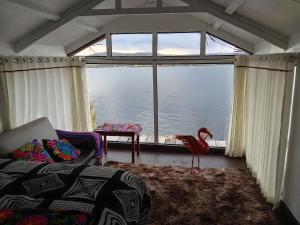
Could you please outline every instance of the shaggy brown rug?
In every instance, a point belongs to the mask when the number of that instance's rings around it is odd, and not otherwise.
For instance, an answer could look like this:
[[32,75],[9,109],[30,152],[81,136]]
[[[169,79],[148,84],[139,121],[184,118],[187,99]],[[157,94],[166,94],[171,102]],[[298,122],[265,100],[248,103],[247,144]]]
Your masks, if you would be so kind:
[[272,205],[267,203],[262,196],[255,180],[248,171],[240,169],[213,169],[209,168],[197,169],[191,175],[191,170],[187,168],[181,167],[142,165],[113,162],[109,162],[104,165],[127,170],[143,178],[150,190],[151,196],[151,208],[149,224],[154,225],[277,225],[279,223],[275,215],[272,211]]

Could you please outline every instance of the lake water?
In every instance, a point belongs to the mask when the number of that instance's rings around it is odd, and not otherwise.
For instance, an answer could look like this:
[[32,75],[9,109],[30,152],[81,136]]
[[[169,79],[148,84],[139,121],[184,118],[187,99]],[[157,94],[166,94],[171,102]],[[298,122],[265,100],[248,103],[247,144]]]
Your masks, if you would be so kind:
[[[232,85],[233,79],[233,65],[180,65],[176,66],[158,66],[158,102],[159,124],[159,135],[165,136],[175,134],[189,134],[196,135],[198,129],[203,126],[209,128],[214,135],[214,139],[219,140],[227,140],[231,108]],[[95,101],[96,106],[97,124],[105,122],[123,122],[140,123],[143,128],[142,134],[153,136],[153,90],[152,67],[142,66],[112,66],[110,67],[87,68],[87,73],[89,93],[90,99]]]

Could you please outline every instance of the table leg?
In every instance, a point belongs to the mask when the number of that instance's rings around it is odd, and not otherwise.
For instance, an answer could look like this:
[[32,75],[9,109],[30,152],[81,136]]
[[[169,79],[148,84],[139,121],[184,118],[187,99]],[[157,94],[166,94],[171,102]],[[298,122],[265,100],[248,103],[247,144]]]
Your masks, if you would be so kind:
[[108,136],[104,135],[104,152],[106,156],[107,154],[107,137]]
[[137,136],[137,156],[139,156],[140,150],[140,146],[139,133]]
[[135,136],[133,134],[132,137],[132,163],[135,163],[135,139],[134,141]]

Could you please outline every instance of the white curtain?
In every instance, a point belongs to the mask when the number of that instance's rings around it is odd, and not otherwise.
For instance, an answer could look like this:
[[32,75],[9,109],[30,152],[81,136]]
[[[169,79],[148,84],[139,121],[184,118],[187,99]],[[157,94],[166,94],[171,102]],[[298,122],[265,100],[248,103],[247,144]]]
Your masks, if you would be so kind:
[[231,124],[226,152],[227,155],[236,157],[245,156],[247,165],[252,172],[261,188],[263,194],[267,201],[275,203],[279,201],[283,177],[283,172],[288,135],[292,92],[294,61],[290,55],[284,54],[275,54],[277,55],[254,56],[241,56],[237,59],[235,64],[234,87],[233,104]]
[[52,57],[2,57],[0,65],[0,87],[1,113],[0,115],[3,129],[8,130],[43,116],[48,117],[53,126],[58,129],[81,131],[91,130],[91,122],[90,111],[87,93],[85,70],[85,65],[79,57],[70,58],[62,57],[58,58]]

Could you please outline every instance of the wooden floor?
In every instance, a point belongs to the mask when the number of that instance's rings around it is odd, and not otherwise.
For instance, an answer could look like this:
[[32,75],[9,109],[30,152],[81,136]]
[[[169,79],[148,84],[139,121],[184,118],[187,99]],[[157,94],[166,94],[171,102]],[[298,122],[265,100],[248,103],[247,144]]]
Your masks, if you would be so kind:
[[[191,161],[192,157],[191,153],[187,152],[178,151],[178,153],[174,152],[160,151],[157,150],[153,151],[149,150],[141,151],[140,156],[136,158],[136,164],[150,164],[165,165],[180,166],[191,167]],[[200,167],[215,168],[246,168],[246,164],[244,158],[230,158],[221,154],[212,154],[208,155],[200,155]],[[103,163],[110,161],[115,161],[122,162],[131,163],[131,149],[125,149],[109,148],[108,153],[103,159]]]

